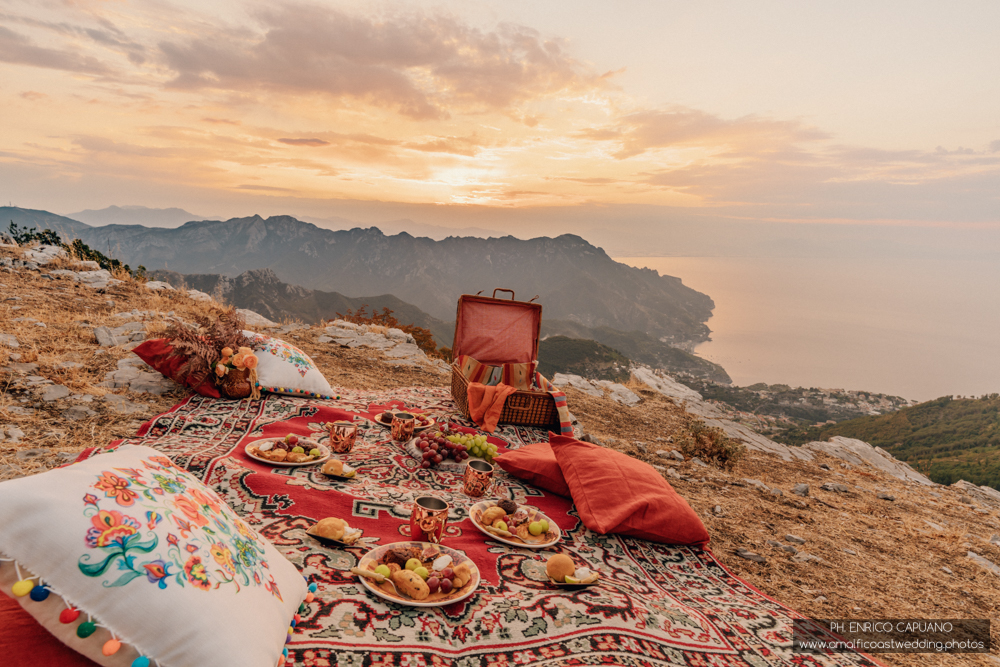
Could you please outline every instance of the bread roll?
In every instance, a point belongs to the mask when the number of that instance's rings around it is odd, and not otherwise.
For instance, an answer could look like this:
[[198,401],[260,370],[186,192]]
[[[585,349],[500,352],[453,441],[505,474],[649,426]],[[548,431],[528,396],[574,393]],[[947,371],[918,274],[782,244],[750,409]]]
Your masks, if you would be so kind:
[[429,595],[430,591],[428,586],[421,576],[410,570],[401,569],[397,572],[392,573],[391,577],[393,582],[399,591],[418,601],[426,599]]
[[548,559],[546,566],[546,574],[555,581],[561,583],[565,583],[565,577],[574,575],[576,568],[571,558],[564,554],[555,554]]
[[453,568],[453,575],[454,587],[457,589],[462,587],[472,579],[472,572],[471,567],[468,561],[466,561]]
[[492,526],[496,520],[506,517],[507,515],[504,509],[496,506],[493,506],[482,512],[481,519],[481,524],[488,526]]
[[342,541],[347,524],[340,518],[331,517],[323,519],[313,526],[310,532],[315,535],[333,540]]
[[287,462],[296,463],[304,462],[312,460],[315,458],[308,454],[304,453],[299,453],[291,452],[293,453],[288,453],[285,459]]
[[324,464],[321,470],[324,474],[340,476],[343,476],[343,470],[344,466],[343,462],[337,459],[331,459]]

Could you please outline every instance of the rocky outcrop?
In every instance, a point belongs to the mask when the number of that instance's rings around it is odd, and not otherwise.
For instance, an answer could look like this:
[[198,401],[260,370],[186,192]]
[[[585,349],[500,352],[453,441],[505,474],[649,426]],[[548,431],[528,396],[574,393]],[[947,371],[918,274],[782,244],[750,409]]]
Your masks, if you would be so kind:
[[860,440],[838,436],[834,436],[827,442],[811,442],[803,445],[803,449],[814,452],[821,452],[855,465],[867,465],[882,471],[897,478],[928,486],[934,486],[933,482],[925,476],[915,471],[907,464],[896,459],[883,449],[871,445]]
[[374,325],[359,325],[339,318],[325,328],[324,334],[317,338],[317,343],[330,343],[349,348],[363,347],[381,351],[386,356],[386,363],[397,366],[432,366],[443,372],[450,372],[450,366],[443,360],[430,358],[416,345],[414,337],[398,329]]
[[1000,507],[1000,491],[986,486],[978,486],[964,480],[961,480],[951,485],[951,487],[966,494],[966,495],[987,506],[996,508]]
[[605,396],[621,404],[630,406],[635,405],[642,400],[639,396],[623,385],[605,380],[588,380],[578,375],[557,373],[552,377],[551,382],[558,387],[562,388],[569,387],[576,389],[595,397],[601,397]]

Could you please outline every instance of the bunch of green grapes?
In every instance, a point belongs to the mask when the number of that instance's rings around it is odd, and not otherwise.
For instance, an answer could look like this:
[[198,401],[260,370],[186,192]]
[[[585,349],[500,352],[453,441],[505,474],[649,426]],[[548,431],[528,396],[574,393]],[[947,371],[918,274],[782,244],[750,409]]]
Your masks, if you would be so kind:
[[456,434],[447,436],[448,440],[454,443],[464,445],[469,455],[484,459],[490,463],[496,455],[498,450],[497,446],[488,442],[487,437],[483,435]]

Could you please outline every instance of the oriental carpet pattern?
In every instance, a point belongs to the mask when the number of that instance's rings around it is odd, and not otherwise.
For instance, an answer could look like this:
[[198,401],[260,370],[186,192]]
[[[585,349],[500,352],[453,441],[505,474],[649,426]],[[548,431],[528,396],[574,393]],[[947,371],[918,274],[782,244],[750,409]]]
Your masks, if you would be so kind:
[[[403,407],[463,426],[473,426],[457,413],[447,389],[412,388],[385,392],[342,390],[338,400],[307,399],[267,394],[260,400],[226,401],[193,396],[148,423],[125,443],[154,447],[213,488],[246,521],[319,586],[315,599],[307,605],[290,643],[287,665],[302,667],[365,666],[589,665],[722,667],[784,665],[875,665],[861,654],[814,655],[792,652],[792,621],[800,615],[766,597],[726,571],[707,550],[669,546],[626,537],[594,534],[583,526],[570,500],[535,488],[501,472],[502,495],[539,508],[562,528],[563,540],[549,551],[513,548],[488,538],[474,527],[467,515],[473,501],[462,494],[460,473],[422,469],[372,418],[388,406]],[[451,505],[444,543],[471,556],[483,577],[478,592],[464,601],[440,608],[417,609],[386,602],[368,593],[349,571],[373,545],[408,540],[410,501],[422,494],[436,495]],[[355,480],[342,481],[321,475],[318,466],[274,469],[249,458],[242,450],[252,440],[295,433],[325,440],[324,423],[360,415],[357,445],[343,459],[359,470]],[[601,573],[601,585],[573,591],[552,588],[544,575],[545,559],[557,550]],[[344,549],[325,548],[305,532],[313,523],[329,515],[344,518],[371,540],[366,546]],[[548,439],[545,431],[506,425],[489,438],[503,451]]]

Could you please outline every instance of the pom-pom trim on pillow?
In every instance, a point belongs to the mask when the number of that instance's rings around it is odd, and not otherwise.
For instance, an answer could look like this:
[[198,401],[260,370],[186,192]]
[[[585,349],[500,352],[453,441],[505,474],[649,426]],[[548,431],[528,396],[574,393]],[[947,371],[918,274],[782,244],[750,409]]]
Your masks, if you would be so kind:
[[[62,602],[62,608],[59,614],[59,623],[68,628],[61,636],[51,635],[85,657],[97,660],[118,656],[123,661],[116,663],[124,665],[132,655],[136,656],[130,661],[130,667],[150,667],[151,661],[140,647],[122,637],[106,624],[72,602],[56,590],[41,577],[24,568],[15,560],[0,553],[0,585],[6,593],[34,617],[33,610],[24,601],[29,600],[33,603],[40,603],[56,599]],[[307,611],[304,605],[313,601],[317,586],[304,577],[308,585],[308,592],[299,610],[300,614]],[[97,639],[88,646],[75,643],[89,640],[93,637]],[[294,632],[296,624],[294,618],[289,628],[289,636]],[[287,647],[282,650],[282,657],[287,660],[288,652]],[[72,636],[67,630],[76,623]],[[11,568],[15,577],[11,585]],[[96,653],[100,641],[100,656]]]

